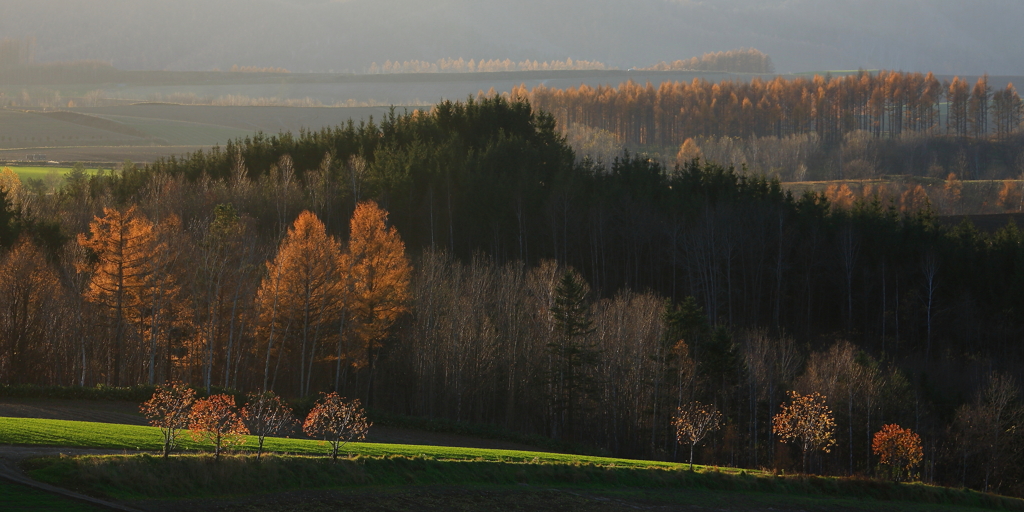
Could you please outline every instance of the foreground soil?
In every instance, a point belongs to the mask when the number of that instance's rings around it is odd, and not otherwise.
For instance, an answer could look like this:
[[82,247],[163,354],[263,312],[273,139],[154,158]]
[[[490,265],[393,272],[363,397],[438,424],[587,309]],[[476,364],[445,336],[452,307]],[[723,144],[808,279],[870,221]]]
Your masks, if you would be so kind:
[[133,502],[129,506],[149,512],[168,512],[184,510],[199,512],[315,512],[338,511],[369,512],[412,512],[440,510],[462,512],[528,511],[593,511],[598,512],[653,511],[657,512],[692,511],[786,512],[863,511],[934,511],[963,512],[976,509],[907,503],[890,503],[854,500],[827,500],[808,497],[698,490],[657,490],[593,491],[522,486],[516,489],[498,488],[432,487],[369,489],[342,491],[299,491],[243,498],[223,499]]

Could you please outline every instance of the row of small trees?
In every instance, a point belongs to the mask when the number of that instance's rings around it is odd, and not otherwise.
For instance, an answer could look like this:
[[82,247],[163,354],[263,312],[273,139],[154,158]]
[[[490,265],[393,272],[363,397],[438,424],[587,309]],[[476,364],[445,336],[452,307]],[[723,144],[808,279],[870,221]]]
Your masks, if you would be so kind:
[[[832,412],[826,401],[826,397],[816,392],[805,396],[790,390],[790,403],[780,405],[780,412],[773,417],[773,433],[783,442],[797,442],[802,452],[802,467],[806,472],[808,455],[817,450],[828,452],[836,444],[834,434],[836,423]],[[874,435],[871,447],[874,454],[879,457],[879,464],[885,467],[895,481],[905,480],[910,474],[911,470],[923,460],[923,450],[919,434],[895,424],[886,424]],[[710,433],[720,429],[722,415],[714,405],[707,405],[694,401],[679,409],[671,422],[675,428],[677,443],[690,442],[690,468],[692,471],[694,447]]]
[[[188,429],[194,441],[207,441],[213,444],[217,460],[225,448],[244,444],[246,435],[255,436],[258,443],[257,460],[261,458],[266,437],[287,436],[294,431],[297,421],[291,408],[272,392],[249,393],[246,405],[239,409],[231,395],[219,394],[197,399],[195,390],[179,382],[158,386],[152,398],[141,405],[140,409],[151,425],[160,429],[163,437],[163,457],[168,457],[182,430]],[[321,438],[330,445],[332,459],[336,460],[340,447],[352,440],[363,440],[372,423],[368,422],[359,400],[348,401],[336,393],[323,393],[302,424],[302,431],[310,437]]]

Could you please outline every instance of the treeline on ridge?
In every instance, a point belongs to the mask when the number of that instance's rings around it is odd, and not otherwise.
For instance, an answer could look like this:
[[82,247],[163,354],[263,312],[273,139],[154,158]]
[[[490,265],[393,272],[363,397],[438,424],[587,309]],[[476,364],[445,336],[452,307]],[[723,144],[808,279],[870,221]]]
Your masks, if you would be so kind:
[[630,81],[615,87],[608,86],[553,89],[540,85],[529,90],[522,86],[512,90],[511,97],[528,99],[537,108],[551,113],[561,127],[579,124],[604,129],[631,145],[679,146],[689,137],[778,137],[815,133],[823,143],[839,143],[847,133],[861,129],[877,137],[897,138],[910,132],[980,138],[993,134],[997,137],[1004,137],[1020,130],[1023,112],[1020,98],[1012,84],[993,93],[985,75],[972,85],[957,76],[949,83],[940,82],[933,74],[882,71],[874,73],[862,71],[844,76],[781,77],[765,80],[711,82],[697,78],[690,82],[664,82],[659,86],[643,85]]
[[[841,474],[873,472],[869,435],[888,422],[910,426],[925,439],[924,480],[1020,493],[1020,389],[1024,301],[1024,234],[1013,225],[988,235],[966,224],[950,229],[939,224],[926,203],[902,213],[886,198],[866,196],[838,208],[823,194],[790,195],[775,181],[697,160],[669,169],[642,155],[625,154],[607,167],[577,160],[555,128],[555,119],[524,102],[498,98],[437,105],[431,112],[393,113],[377,122],[233,141],[222,148],[94,176],[75,169],[54,195],[8,186],[0,216],[0,380],[6,383],[127,385],[173,379],[250,391],[270,386],[287,397],[334,389],[381,411],[484,423],[596,446],[617,454],[672,459],[678,455],[669,419],[681,402],[698,399],[723,411],[726,425],[697,456],[700,463],[796,469],[799,455],[775,444],[769,421],[788,389],[825,394],[838,418],[837,448],[812,460],[813,470]],[[386,330],[370,331],[322,298],[278,317],[264,291],[293,232],[317,233],[308,246],[352,255],[351,227],[357,205],[370,200],[384,209],[411,262],[406,298]],[[96,226],[120,216],[148,234],[134,264],[153,277],[139,280],[135,313],[120,318],[88,292],[100,261]],[[575,320],[554,313],[569,304]]]
[[662,71],[702,71],[770,74],[775,72],[774,65],[769,55],[753,48],[745,49],[706,53],[699,57],[693,57],[687,60],[678,60],[667,63],[663,61],[641,70]]

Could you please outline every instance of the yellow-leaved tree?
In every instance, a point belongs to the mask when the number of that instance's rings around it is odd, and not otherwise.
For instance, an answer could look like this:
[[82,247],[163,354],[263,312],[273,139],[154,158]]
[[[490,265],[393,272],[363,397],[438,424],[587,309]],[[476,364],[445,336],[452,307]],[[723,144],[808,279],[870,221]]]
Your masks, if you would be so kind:
[[405,246],[396,229],[387,225],[387,212],[372,201],[365,201],[358,204],[351,220],[348,258],[344,261],[348,278],[350,307],[353,319],[353,328],[362,345],[363,356],[356,359],[357,366],[369,366],[367,405],[371,400],[373,385],[373,372],[377,350],[382,347],[395,321],[402,315],[409,311],[411,266],[405,254]]
[[816,393],[801,395],[794,391],[790,391],[791,404],[780,405],[780,411],[773,419],[773,432],[784,442],[796,440],[802,450],[802,469],[806,471],[808,454],[812,451],[820,449],[827,453],[835,443],[834,437],[835,423],[833,414],[826,402],[826,397]]

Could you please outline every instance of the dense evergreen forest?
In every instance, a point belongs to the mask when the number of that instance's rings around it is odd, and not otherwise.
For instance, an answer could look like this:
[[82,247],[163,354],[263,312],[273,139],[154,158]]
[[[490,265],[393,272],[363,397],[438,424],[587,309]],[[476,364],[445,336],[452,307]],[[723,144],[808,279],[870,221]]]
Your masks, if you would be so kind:
[[[0,382],[62,385],[124,385],[180,379],[197,386],[225,386],[247,391],[270,387],[292,398],[334,388],[380,411],[496,425],[630,456],[683,460],[669,421],[678,406],[695,399],[716,405],[726,425],[697,450],[698,463],[800,469],[800,451],[776,443],[770,421],[789,391],[822,393],[837,415],[836,447],[811,459],[809,470],[834,474],[874,473],[870,436],[884,424],[899,423],[921,433],[926,453],[920,476],[927,481],[1023,494],[1020,380],[1024,369],[1024,233],[1012,224],[990,235],[967,224],[944,228],[925,201],[904,209],[877,194],[839,205],[814,192],[794,197],[776,181],[695,159],[669,169],[654,159],[626,152],[606,167],[577,157],[556,130],[556,119],[523,101],[495,98],[437,105],[431,112],[395,113],[377,122],[278,136],[258,135],[209,151],[90,177],[76,168],[56,194],[39,194],[8,179],[0,213]],[[369,286],[371,275],[392,275],[381,289]],[[372,263],[387,272],[356,270]]]

